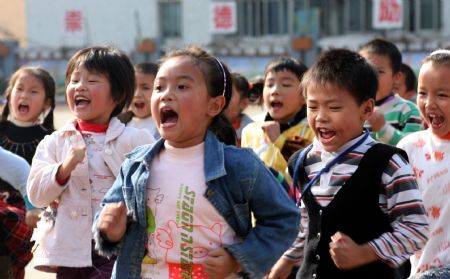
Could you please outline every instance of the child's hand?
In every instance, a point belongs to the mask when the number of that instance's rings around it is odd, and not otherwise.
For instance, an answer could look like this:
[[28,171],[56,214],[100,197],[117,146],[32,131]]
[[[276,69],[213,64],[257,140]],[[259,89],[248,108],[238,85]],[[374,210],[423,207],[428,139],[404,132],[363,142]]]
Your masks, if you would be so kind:
[[210,252],[203,264],[205,273],[208,278],[212,278],[217,279],[225,278],[232,273],[239,271],[239,265],[235,258],[224,249],[223,248],[219,248]]
[[340,232],[338,232],[331,237],[331,241],[329,245],[330,249],[329,251],[332,259],[335,265],[340,269],[346,270],[351,269],[373,262],[377,260],[378,258],[374,252],[368,244],[360,245],[356,244],[350,237]]
[[264,279],[287,279],[290,274],[295,264],[295,261],[290,261],[286,259],[282,258],[280,258],[277,262],[271,269],[268,275],[265,276]]
[[105,205],[99,217],[97,225],[98,230],[106,237],[108,241],[112,242],[116,242],[120,240],[124,235],[126,230],[127,216],[127,210],[126,206],[124,202],[120,202],[118,203],[112,203]]
[[385,119],[383,113],[377,110],[374,110],[368,121],[372,129],[372,131],[376,132],[381,130],[385,124]]
[[274,121],[267,121],[262,124],[262,128],[271,142],[275,142],[280,135],[281,133],[280,125],[278,122]]
[[57,172],[56,176],[58,181],[66,181],[70,178],[71,173],[79,163],[83,162],[86,152],[86,146],[83,141],[78,140],[76,136],[71,136],[70,140],[71,142],[71,146],[66,157],[63,162],[60,166]]
[[42,210],[38,208],[34,208],[36,209],[27,210],[26,212],[26,216],[25,221],[28,226],[28,227],[33,228],[33,229],[37,227],[37,222],[41,219],[40,215]]

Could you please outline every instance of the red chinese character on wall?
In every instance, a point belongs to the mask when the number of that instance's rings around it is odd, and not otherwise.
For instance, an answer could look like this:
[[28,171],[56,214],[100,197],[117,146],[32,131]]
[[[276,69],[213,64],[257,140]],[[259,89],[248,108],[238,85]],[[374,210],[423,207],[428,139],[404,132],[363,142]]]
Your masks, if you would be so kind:
[[214,10],[214,20],[215,28],[218,29],[228,29],[232,28],[233,24],[233,13],[232,8],[228,5],[224,5],[220,6],[216,6]]
[[71,32],[75,32],[82,31],[82,12],[78,10],[70,10],[65,12],[65,27],[66,31]]

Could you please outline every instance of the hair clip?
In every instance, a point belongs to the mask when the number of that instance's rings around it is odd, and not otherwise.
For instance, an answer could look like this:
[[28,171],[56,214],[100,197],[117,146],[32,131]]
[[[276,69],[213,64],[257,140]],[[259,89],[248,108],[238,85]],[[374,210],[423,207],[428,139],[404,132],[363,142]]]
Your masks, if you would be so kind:
[[222,71],[223,75],[223,82],[224,82],[223,86],[223,90],[222,94],[225,98],[226,84],[226,77],[225,70],[221,62],[215,57],[213,58],[216,60],[220,67]]
[[439,54],[443,54],[450,55],[450,50],[444,49],[440,49],[436,50],[429,54],[429,56],[431,56]]

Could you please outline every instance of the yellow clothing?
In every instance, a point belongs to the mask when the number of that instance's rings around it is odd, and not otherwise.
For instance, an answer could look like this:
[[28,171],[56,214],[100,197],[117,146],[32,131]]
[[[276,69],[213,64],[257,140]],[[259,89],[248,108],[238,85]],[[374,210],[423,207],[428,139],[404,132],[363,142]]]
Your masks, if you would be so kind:
[[263,121],[259,121],[251,123],[245,127],[242,133],[241,146],[251,148],[267,166],[273,168],[285,176],[289,183],[291,183],[291,179],[287,171],[287,162],[290,156],[296,151],[305,147],[311,143],[314,137],[314,135],[307,122],[306,117],[296,124],[282,132],[274,143],[271,142],[262,128]]

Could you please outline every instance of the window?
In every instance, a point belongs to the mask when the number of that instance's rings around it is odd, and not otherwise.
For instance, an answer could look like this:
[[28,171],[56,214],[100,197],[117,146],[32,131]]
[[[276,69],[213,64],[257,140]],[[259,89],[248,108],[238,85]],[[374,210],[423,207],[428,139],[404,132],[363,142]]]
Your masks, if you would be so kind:
[[418,29],[429,29],[427,30],[436,29],[440,29],[440,20],[441,4],[441,0],[421,0],[420,3],[416,4],[416,12],[417,10],[416,19],[419,15],[420,19],[415,22],[420,22],[420,26],[416,27]]
[[161,35],[164,38],[174,38],[181,37],[181,1],[165,1],[159,3],[159,8]]
[[293,0],[242,0],[237,1],[238,27],[238,34],[241,36],[250,36],[279,35],[289,34],[289,25],[292,21],[292,16],[288,13],[291,9],[289,8]]

